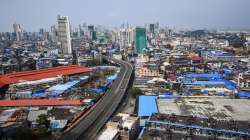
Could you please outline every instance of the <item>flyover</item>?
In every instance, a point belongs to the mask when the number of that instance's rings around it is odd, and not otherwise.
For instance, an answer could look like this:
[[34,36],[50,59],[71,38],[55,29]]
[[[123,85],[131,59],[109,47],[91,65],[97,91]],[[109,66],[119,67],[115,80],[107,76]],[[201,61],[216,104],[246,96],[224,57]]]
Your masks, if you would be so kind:
[[113,114],[115,112],[123,98],[126,92],[133,73],[133,67],[130,63],[120,60],[118,60],[104,56],[103,57],[103,58],[109,61],[109,62],[120,66],[120,71],[116,79],[113,83],[111,87],[105,94],[94,106],[91,110],[84,115],[81,119],[74,127],[63,134],[59,139],[62,140],[86,140],[95,139],[95,138],[100,130],[105,124]]

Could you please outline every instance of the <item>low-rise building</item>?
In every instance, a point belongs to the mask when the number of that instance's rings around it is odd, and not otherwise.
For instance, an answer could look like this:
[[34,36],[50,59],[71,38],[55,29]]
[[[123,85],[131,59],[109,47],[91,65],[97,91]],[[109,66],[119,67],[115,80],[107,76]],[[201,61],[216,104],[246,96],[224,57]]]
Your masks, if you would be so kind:
[[136,76],[139,77],[158,77],[159,75],[159,71],[157,70],[146,67],[142,67],[138,68],[138,70],[136,72]]
[[97,139],[98,140],[132,140],[136,139],[139,131],[139,118],[126,113],[119,113],[114,117],[107,123],[105,128],[102,132]]
[[238,79],[238,85],[240,89],[245,90],[250,90],[250,71],[246,71],[248,72],[241,73],[239,74]]

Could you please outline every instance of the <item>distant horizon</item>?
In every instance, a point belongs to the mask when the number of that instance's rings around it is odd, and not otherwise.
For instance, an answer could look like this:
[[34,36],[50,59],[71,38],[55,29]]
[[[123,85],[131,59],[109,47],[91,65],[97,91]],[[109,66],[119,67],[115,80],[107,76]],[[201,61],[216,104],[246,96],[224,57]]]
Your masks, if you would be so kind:
[[[227,28],[216,29],[212,28],[205,28],[207,27],[201,28],[189,28],[173,27],[165,25],[161,25],[160,23],[160,28],[166,28],[168,27],[170,29],[175,29],[177,31],[189,31],[200,30],[217,31],[237,31],[242,32],[247,31],[245,32],[250,32],[250,28],[242,28],[240,29],[227,27]],[[53,26],[53,25],[57,25],[57,23],[51,25],[52,26],[47,27],[42,27],[35,29],[29,30],[20,23],[14,22],[16,23],[11,24],[12,28],[12,29],[9,30],[11,31],[0,31],[1,32],[14,32],[13,28],[13,24],[20,24],[21,28],[26,32],[39,32],[40,29],[45,29],[46,31],[50,31],[50,27]],[[115,26],[111,26],[105,25],[93,24],[85,22],[83,23],[79,23],[78,26],[72,26],[73,28],[71,29],[79,28],[79,24],[81,24],[81,25],[85,23],[88,25],[94,25],[95,27],[100,26],[104,26],[106,30],[107,29],[110,29],[119,28],[123,25],[122,24]],[[145,27],[146,24],[144,25],[134,25],[128,24],[131,26],[129,27],[134,27],[138,26],[141,27]],[[150,23],[146,23],[148,24],[153,24],[157,22],[152,22]],[[57,29],[57,26],[56,27]]]
[[114,27],[120,27],[121,24],[128,23],[134,26],[143,26],[147,24],[159,22],[161,26],[168,26],[172,28],[175,27],[179,30],[188,30],[203,29],[205,28],[209,30],[250,30],[250,20],[249,16],[250,10],[250,0],[168,0],[106,0],[102,1],[98,0],[76,0],[72,1],[66,0],[2,0],[0,3],[0,32],[13,32],[13,23],[21,24],[19,25],[28,32],[37,32],[41,28],[49,30],[52,25],[56,24],[57,20],[57,15],[69,16],[70,23],[74,27],[78,27],[79,24],[86,23],[96,25],[103,25],[109,28]]

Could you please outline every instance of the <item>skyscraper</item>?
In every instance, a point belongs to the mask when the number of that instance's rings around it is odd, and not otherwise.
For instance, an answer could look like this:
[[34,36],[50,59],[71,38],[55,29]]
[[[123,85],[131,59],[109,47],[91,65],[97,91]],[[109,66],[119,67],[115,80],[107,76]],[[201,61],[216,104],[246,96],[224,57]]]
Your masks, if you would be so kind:
[[57,30],[55,25],[54,25],[52,26],[51,27],[51,39],[53,42],[57,42]]
[[13,24],[14,31],[16,36],[16,41],[20,41],[21,39],[21,28],[20,24],[15,24],[17,23]]
[[146,42],[147,44],[146,39],[146,30],[145,28],[137,27],[135,29],[135,47],[136,53],[143,53],[146,47]]
[[89,38],[92,40],[96,40],[97,36],[96,38],[96,32],[94,28],[94,25],[90,25],[88,26]]
[[57,19],[58,21],[58,39],[60,43],[61,41],[61,46],[64,54],[72,54],[71,42],[70,31],[70,26],[69,21],[67,16],[61,16],[59,15]]
[[155,24],[150,24],[149,27],[150,33],[153,33],[154,35],[155,29]]

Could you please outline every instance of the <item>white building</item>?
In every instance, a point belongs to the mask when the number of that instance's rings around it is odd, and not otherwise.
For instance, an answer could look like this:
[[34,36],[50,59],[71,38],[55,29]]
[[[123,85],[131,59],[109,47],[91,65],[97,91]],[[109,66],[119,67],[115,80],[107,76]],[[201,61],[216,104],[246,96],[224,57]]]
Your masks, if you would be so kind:
[[15,24],[17,23],[13,24],[13,28],[16,36],[16,41],[20,41],[21,39],[21,28],[20,24]]
[[120,48],[121,49],[123,49],[127,47],[131,47],[133,43],[134,39],[134,30],[131,28],[121,28],[118,33],[118,37]]
[[64,54],[72,54],[71,42],[70,33],[70,27],[69,20],[67,16],[60,16],[59,14],[57,21],[58,19],[58,39],[61,44],[62,49]]
[[240,89],[249,90],[250,90],[250,71],[245,71],[247,72],[241,73],[239,74],[238,79],[238,85]]

